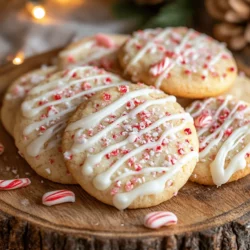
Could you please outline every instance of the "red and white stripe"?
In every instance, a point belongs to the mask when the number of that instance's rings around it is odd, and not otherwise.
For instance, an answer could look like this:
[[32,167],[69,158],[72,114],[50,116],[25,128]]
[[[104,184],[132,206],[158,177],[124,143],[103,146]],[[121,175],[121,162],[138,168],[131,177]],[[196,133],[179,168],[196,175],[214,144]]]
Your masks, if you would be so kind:
[[176,215],[173,213],[171,212],[159,211],[157,212],[153,212],[146,215],[144,219],[144,226],[148,228],[155,229],[165,226],[169,226],[172,225],[177,224],[178,219]]
[[153,65],[151,67],[149,71],[153,76],[158,76],[162,74],[169,66],[170,68],[171,63],[170,59],[167,57],[166,57],[160,61],[160,62]]
[[194,121],[194,124],[196,128],[202,128],[207,127],[211,124],[213,120],[211,115],[203,114],[201,114],[201,115],[197,117]]
[[25,187],[31,184],[31,182],[29,178],[19,178],[21,179],[5,180],[0,180],[0,190],[11,190],[20,188]]
[[4,152],[5,148],[3,144],[1,142],[0,145],[0,154],[1,156]]
[[66,190],[58,190],[56,191],[52,191],[44,194],[42,198],[42,203],[47,206],[51,206],[64,203],[71,202],[75,202],[75,195],[72,191]]
[[96,41],[98,45],[103,46],[107,48],[111,48],[115,47],[115,44],[113,40],[108,36],[104,34],[97,34],[95,37]]

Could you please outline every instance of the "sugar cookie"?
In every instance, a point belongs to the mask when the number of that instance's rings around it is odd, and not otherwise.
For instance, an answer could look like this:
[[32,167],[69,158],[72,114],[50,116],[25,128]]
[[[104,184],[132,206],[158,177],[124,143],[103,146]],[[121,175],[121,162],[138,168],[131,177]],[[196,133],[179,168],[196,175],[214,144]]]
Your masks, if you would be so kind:
[[42,81],[43,81],[53,73],[57,70],[55,66],[47,67],[44,66],[40,68],[27,73],[19,78],[13,82],[7,90],[3,100],[3,105],[1,111],[1,119],[4,126],[7,131],[13,136],[14,130],[15,121],[17,112],[19,109],[23,100],[31,88],[35,86]]
[[182,109],[173,96],[166,95],[161,91],[139,84],[132,84],[125,86],[115,87],[97,94],[91,98],[87,104],[82,104],[70,119],[63,137],[63,149],[67,167],[77,181],[88,193],[104,203],[112,205],[119,209],[132,208],[142,208],[157,205],[173,197],[186,182],[191,174],[197,161],[198,151],[198,140],[191,116]]
[[132,80],[144,82],[149,85],[153,85],[169,94],[172,94],[179,97],[190,98],[204,98],[218,95],[226,91],[232,84],[235,79],[237,72],[236,64],[230,52],[224,46],[224,44],[218,42],[205,34],[201,34],[196,31],[182,27],[177,28],[155,29],[149,29],[135,32],[120,50],[119,57],[121,65],[127,74],[131,76]]
[[112,35],[98,34],[92,37],[87,37],[80,40],[71,44],[62,51],[59,55],[59,68],[64,69],[68,67],[77,66],[91,65],[103,68],[108,71],[116,73],[120,73],[121,71],[118,60],[117,56],[117,52],[120,47],[130,36],[124,35]]
[[215,185],[219,186],[226,183],[240,179],[250,173],[250,105],[243,101],[236,100],[231,96],[224,96],[226,97],[211,98],[201,101],[194,101],[186,110],[193,116],[199,139],[200,145],[199,161],[191,177],[191,180],[198,183],[208,185]]
[[117,76],[100,69],[88,66],[83,67],[79,67],[69,70],[59,72],[53,75],[44,82],[33,88],[28,94],[22,104],[21,111],[17,117],[17,121],[14,132],[15,141],[18,148],[32,168],[40,175],[50,180],[61,183],[75,183],[70,173],[67,171],[61,151],[61,136],[62,132],[66,126],[68,118],[80,103],[85,102],[96,92],[105,89],[115,86],[127,84],[121,78]]

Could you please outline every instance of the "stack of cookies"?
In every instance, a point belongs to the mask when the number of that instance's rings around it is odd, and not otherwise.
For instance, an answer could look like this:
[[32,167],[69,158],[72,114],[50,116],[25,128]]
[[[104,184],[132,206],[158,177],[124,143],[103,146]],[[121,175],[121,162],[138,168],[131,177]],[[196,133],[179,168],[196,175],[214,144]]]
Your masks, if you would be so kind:
[[41,176],[52,181],[64,184],[80,184],[84,190],[97,199],[119,209],[152,207],[173,197],[188,180],[202,184],[219,186],[246,176],[250,171],[250,105],[246,102],[249,95],[244,91],[247,79],[237,76],[237,67],[231,53],[220,43],[205,35],[190,29],[179,27],[177,28],[153,29],[138,31],[131,36],[98,34],[70,45],[58,55],[58,65],[37,69],[17,79],[7,90],[2,109],[2,120],[6,129],[14,138],[20,153],[34,170]]

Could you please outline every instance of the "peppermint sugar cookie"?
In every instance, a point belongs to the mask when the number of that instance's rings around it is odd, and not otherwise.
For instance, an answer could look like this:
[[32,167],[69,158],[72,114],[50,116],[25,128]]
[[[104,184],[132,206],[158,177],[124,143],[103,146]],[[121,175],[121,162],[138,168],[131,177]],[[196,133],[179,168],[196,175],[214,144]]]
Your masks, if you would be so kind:
[[22,105],[20,113],[17,118],[14,134],[17,147],[30,165],[38,174],[52,181],[62,183],[76,183],[68,171],[67,171],[61,151],[61,136],[63,131],[66,126],[68,118],[80,103],[85,103],[95,92],[112,87],[127,84],[122,79],[117,76],[97,68],[86,66],[63,71],[54,74],[44,82],[33,88],[27,95]]
[[247,101],[245,102],[250,102],[250,79],[247,77],[243,75],[238,75],[233,85],[225,94],[232,95],[236,98],[240,100]]
[[98,34],[92,37],[87,37],[80,40],[76,42],[71,44],[62,51],[59,55],[59,67],[63,69],[69,67],[89,65],[97,66],[109,71],[117,73],[121,72],[117,56],[117,52],[120,47],[130,36],[124,35],[114,35]]
[[219,186],[228,182],[237,180],[249,174],[250,172],[250,105],[243,101],[237,101],[231,96],[224,96],[226,97],[211,98],[201,101],[194,101],[186,110],[193,116],[199,139],[199,160],[191,177],[191,180],[198,183],[208,185],[215,185]]
[[13,136],[14,130],[15,121],[17,112],[19,109],[23,100],[31,88],[35,86],[39,83],[43,81],[56,71],[56,67],[54,66],[49,67],[43,66],[40,68],[27,73],[19,78],[13,82],[7,90],[3,100],[3,105],[1,111],[1,119],[4,126],[7,131]]
[[120,63],[126,73],[131,76],[132,80],[144,82],[149,85],[153,85],[169,94],[181,97],[190,98],[204,98],[218,95],[226,91],[232,84],[237,74],[237,70],[235,62],[230,52],[220,43],[205,34],[201,34],[196,31],[182,27],[177,28],[155,29],[149,29],[135,32],[132,37],[128,40],[122,48],[119,54]]
[[179,189],[186,183],[196,164],[198,155],[198,140],[191,116],[182,109],[175,101],[175,97],[166,95],[161,91],[140,84],[136,85],[131,85],[115,87],[97,94],[91,98],[87,104],[82,104],[70,119],[63,137],[63,148],[66,165],[76,180],[90,195],[107,204],[114,206],[119,209],[150,207],[161,203],[176,195]]

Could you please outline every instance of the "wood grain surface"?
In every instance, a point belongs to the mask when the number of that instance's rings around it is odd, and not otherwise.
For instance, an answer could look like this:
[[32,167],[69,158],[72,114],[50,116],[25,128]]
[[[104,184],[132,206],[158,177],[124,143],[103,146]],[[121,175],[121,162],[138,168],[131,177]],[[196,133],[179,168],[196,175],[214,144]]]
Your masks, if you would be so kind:
[[[25,249],[64,249],[68,250],[73,249],[228,249],[250,249],[250,189],[250,176],[236,182],[225,185],[219,188],[213,187],[207,187],[188,182],[176,197],[156,207],[144,209],[119,211],[112,207],[101,203],[90,196],[78,186],[62,185],[53,183],[38,176],[19,155],[11,137],[0,124],[0,141],[5,145],[5,152],[0,158],[0,179],[12,179],[18,177],[29,177],[33,183],[29,186],[18,190],[0,192],[0,250]],[[57,55],[58,49],[26,60],[21,66],[7,65],[0,69],[0,97],[4,92],[7,86],[18,76],[45,63],[49,63],[53,57]],[[179,220],[178,225],[157,230],[150,230],[143,227],[143,218],[149,211],[172,211],[177,215]],[[46,207],[41,204],[42,195],[46,192],[65,188],[73,191],[76,195],[76,202],[72,204],[64,204],[52,207]]]

